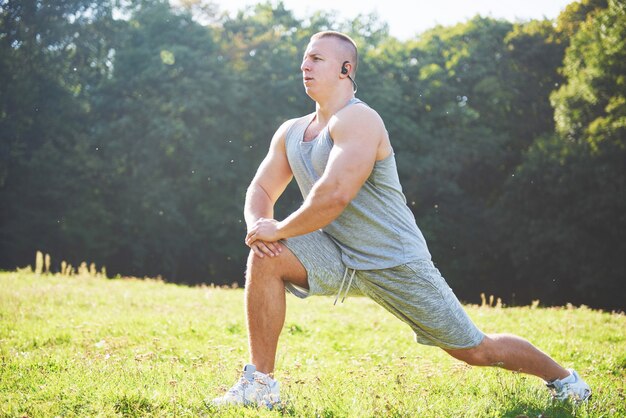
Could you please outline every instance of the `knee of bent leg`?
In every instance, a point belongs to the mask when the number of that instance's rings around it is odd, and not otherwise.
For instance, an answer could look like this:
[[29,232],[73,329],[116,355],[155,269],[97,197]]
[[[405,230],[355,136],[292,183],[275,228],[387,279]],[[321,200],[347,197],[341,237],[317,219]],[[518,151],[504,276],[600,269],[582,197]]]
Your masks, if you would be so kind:
[[274,257],[259,257],[251,250],[248,257],[246,272],[246,282],[253,280],[263,280],[269,278],[275,277],[277,272],[277,264]]

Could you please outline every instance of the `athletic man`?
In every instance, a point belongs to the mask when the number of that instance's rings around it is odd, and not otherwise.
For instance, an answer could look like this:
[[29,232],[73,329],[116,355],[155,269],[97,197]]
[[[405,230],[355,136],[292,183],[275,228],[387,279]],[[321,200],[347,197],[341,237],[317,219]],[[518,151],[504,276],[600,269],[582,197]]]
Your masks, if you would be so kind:
[[[350,294],[362,294],[368,296],[405,322],[415,331],[417,342],[438,346],[457,359],[476,366],[496,366],[537,376],[545,380],[557,398],[583,400],[591,396],[589,386],[572,370],[567,370],[525,340],[511,335],[484,335],[472,322],[432,262],[425,240],[407,206],[399,181],[393,151],[383,122],[377,113],[354,96],[354,78],[358,62],[357,49],[353,40],[341,33],[328,31],[313,35],[305,52],[301,66],[306,93],[317,103],[315,113],[285,123],[275,132],[269,151],[248,188],[245,205],[245,215],[248,231],[245,242],[251,249],[247,266],[245,299],[250,358],[241,378],[224,396],[213,400],[213,404],[253,404],[269,406],[279,401],[278,383],[272,377],[278,340],[285,319],[285,289],[302,298],[312,295],[336,295],[335,301]],[[273,207],[294,176],[305,200],[299,209],[280,222],[273,218]]]

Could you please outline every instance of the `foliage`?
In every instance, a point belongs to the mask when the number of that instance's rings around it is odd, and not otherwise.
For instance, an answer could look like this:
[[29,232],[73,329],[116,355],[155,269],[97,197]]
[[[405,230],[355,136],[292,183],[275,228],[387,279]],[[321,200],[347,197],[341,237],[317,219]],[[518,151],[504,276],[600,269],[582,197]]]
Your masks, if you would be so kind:
[[[232,16],[221,14],[212,3],[190,0],[175,7],[166,1],[144,2],[71,0],[66,2],[4,1],[0,10],[0,75],[5,82],[0,85],[0,267],[7,268],[28,264],[37,249],[75,264],[90,258],[114,273],[163,277],[174,282],[241,283],[247,250],[242,243],[245,227],[241,213],[245,190],[265,152],[273,132],[283,121],[311,112],[315,105],[304,95],[299,74],[300,57],[312,33],[334,28],[351,34],[360,46],[359,96],[382,115],[394,146],[404,192],[438,266],[462,300],[477,301],[479,288],[499,295],[508,303],[526,304],[539,297],[547,303],[583,302],[607,308],[625,308],[620,295],[624,273],[624,215],[625,37],[624,6],[618,1],[586,0],[568,5],[555,22],[544,20],[516,23],[477,16],[453,27],[438,26],[403,43],[389,35],[388,26],[374,14],[343,21],[322,11],[300,20],[280,2],[253,5]],[[283,218],[303,200],[292,183],[276,211],[276,218]]]
[[[621,292],[626,265],[624,260],[626,232],[626,167],[626,88],[622,74],[626,74],[626,10],[621,2],[609,2],[608,8],[588,16],[572,40],[565,57],[562,72],[567,81],[550,96],[554,106],[557,134],[538,139],[525,156],[524,161],[508,184],[508,191],[501,200],[503,217],[501,232],[519,239],[501,241],[512,260],[515,273],[510,279],[518,282],[517,288],[525,288],[526,298],[539,290],[557,303],[570,301],[605,306],[614,305],[614,295]],[[573,288],[572,292],[563,293],[563,287]],[[541,274],[537,274],[537,265],[541,266]]]

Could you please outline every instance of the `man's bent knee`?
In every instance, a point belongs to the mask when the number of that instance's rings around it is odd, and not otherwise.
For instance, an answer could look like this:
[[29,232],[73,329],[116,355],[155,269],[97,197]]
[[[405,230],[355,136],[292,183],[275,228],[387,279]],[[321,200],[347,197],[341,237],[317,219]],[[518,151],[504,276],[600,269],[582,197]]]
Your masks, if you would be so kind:
[[298,259],[289,250],[285,249],[280,255],[273,257],[266,256],[264,257],[259,257],[251,250],[248,258],[246,276],[246,282],[253,280],[279,280],[291,282],[299,286],[308,287],[306,279],[307,275],[306,271]]
[[263,257],[259,257],[252,249],[248,255],[246,274],[246,280],[271,279],[281,278],[277,262],[275,261],[276,257],[271,257],[267,256]]

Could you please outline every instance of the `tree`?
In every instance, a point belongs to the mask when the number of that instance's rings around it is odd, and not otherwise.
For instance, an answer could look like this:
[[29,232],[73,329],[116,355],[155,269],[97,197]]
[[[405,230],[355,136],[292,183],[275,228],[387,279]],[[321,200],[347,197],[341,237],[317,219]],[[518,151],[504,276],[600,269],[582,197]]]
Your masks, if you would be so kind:
[[[451,27],[436,27],[404,43],[390,36],[387,25],[374,14],[340,22],[332,13],[318,12],[300,21],[281,3],[263,3],[245,9],[233,16],[219,15],[213,3],[189,0],[174,8],[166,0],[132,2],[75,0],[62,2],[6,1],[0,10],[0,77],[0,90],[0,266],[10,268],[28,263],[37,248],[74,263],[92,260],[114,274],[161,276],[172,281],[229,283],[242,280],[247,250],[242,241],[245,231],[242,213],[245,189],[267,150],[272,135],[281,122],[313,111],[314,106],[303,91],[300,70],[301,55],[312,34],[329,28],[349,33],[360,45],[359,96],[381,113],[392,140],[404,190],[439,267],[462,300],[476,300],[481,291],[502,295],[506,302],[527,303],[539,297],[545,303],[580,302],[618,307],[619,281],[624,275],[624,146],[625,106],[624,77],[624,7],[619,1],[589,0],[570,4],[557,20],[515,23],[479,17]],[[274,214],[279,220],[298,206],[303,198],[292,183]]]
[[542,291],[551,303],[572,302],[619,308],[621,304],[613,295],[623,292],[622,283],[626,268],[623,256],[625,251],[626,211],[626,170],[624,166],[626,159],[626,90],[621,74],[626,74],[626,49],[624,41],[626,33],[626,12],[623,4],[609,0],[607,9],[595,9],[585,17],[566,52],[562,72],[567,81],[550,96],[555,109],[556,135],[540,138],[529,151],[508,187],[509,191],[502,202],[511,219],[506,234],[517,238],[506,242],[516,273],[513,280],[525,283],[530,291]]
[[227,84],[220,84],[226,77],[215,32],[194,22],[188,12],[175,13],[165,1],[143,5],[135,11],[117,37],[112,78],[99,90],[94,111],[102,116],[94,128],[94,136],[100,145],[102,158],[107,161],[108,169],[103,175],[106,192],[107,212],[115,215],[116,223],[102,226],[117,242],[107,262],[114,271],[124,271],[128,274],[162,275],[172,280],[205,276],[226,264],[233,246],[230,229],[236,226],[236,218],[224,215],[233,213],[237,206],[228,193],[233,175],[229,162],[233,157],[227,133],[227,110],[221,105],[230,95]]
[[111,4],[81,0],[59,2],[27,1],[4,1],[0,14],[0,75],[3,81],[0,87],[0,197],[3,202],[0,209],[0,263],[14,267],[24,260],[30,260],[36,248],[51,252],[57,250],[66,254],[71,250],[70,239],[64,231],[74,228],[67,223],[73,210],[89,200],[81,178],[86,174],[79,163],[89,164],[90,156],[86,151],[85,140],[87,136],[89,93],[106,73],[107,48],[101,41],[110,31],[111,20]]

